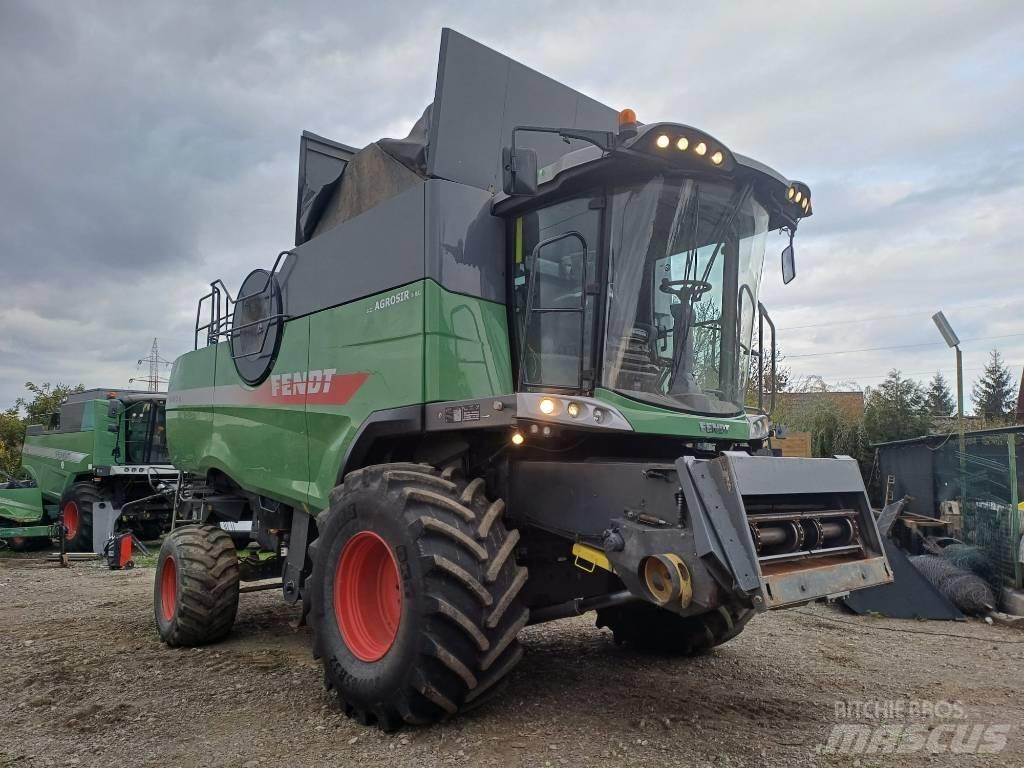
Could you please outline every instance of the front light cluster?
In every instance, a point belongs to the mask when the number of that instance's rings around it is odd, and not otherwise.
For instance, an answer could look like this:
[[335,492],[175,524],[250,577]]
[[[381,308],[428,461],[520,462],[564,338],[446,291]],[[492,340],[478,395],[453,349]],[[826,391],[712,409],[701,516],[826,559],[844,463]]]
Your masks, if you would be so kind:
[[786,194],[787,200],[799,206],[804,213],[809,213],[811,209],[810,193],[802,190],[794,185],[789,187]]
[[718,148],[711,149],[707,141],[701,139],[693,141],[687,136],[681,136],[673,137],[666,133],[661,133],[655,140],[655,146],[660,149],[667,149],[673,144],[678,151],[684,152],[692,149],[695,154],[701,157],[707,157],[716,166],[721,166],[725,159],[725,153]]
[[[564,411],[570,418],[575,419],[579,418],[585,415],[585,408],[578,402],[574,400],[564,401],[559,398],[549,397],[544,397],[539,401],[538,408],[543,415],[550,416],[555,416],[560,414]],[[600,409],[594,408],[593,418],[596,423],[601,423],[603,419],[603,415]]]

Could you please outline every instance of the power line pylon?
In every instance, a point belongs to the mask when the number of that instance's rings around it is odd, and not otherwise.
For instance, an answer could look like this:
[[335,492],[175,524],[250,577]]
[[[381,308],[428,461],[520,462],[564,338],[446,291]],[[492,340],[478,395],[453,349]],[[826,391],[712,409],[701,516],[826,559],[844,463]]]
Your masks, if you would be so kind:
[[[141,367],[144,363],[148,364],[148,370],[147,387],[150,392],[161,392],[160,385],[168,383],[168,379],[161,377],[160,374],[161,366],[166,366],[171,365],[171,362],[162,358],[159,353],[158,339],[154,337],[149,356],[142,358],[137,361],[137,365]],[[138,377],[134,377],[128,380],[130,384],[141,379]]]

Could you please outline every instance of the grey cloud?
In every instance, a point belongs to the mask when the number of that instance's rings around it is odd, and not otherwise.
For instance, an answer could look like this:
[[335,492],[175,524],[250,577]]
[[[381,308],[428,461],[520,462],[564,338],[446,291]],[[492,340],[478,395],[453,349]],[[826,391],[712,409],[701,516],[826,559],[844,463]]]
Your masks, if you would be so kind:
[[[450,25],[616,107],[633,106],[644,120],[673,119],[702,126],[737,149],[812,184],[817,214],[803,225],[797,242],[802,275],[784,291],[778,283],[777,249],[770,256],[764,293],[781,326],[904,306],[925,307],[1012,296],[1015,287],[1004,278],[1018,257],[1024,164],[1019,128],[1024,122],[1024,69],[1018,42],[1024,35],[1024,11],[1013,1],[978,4],[892,3],[820,4],[790,0],[783,15],[775,4],[674,5],[662,3],[521,3],[511,15],[506,4],[308,3],[3,3],[0,7],[0,89],[5,95],[5,118],[0,125],[0,256],[5,300],[0,306],[0,404],[12,400],[26,378],[122,385],[156,335],[169,357],[190,348],[195,301],[209,280],[222,275],[233,286],[250,268],[267,265],[292,232],[298,135],[304,128],[356,145],[405,132],[432,96],[439,28]],[[781,341],[793,353],[927,340],[927,315],[911,323],[899,320],[788,333]],[[829,375],[929,369],[946,359],[940,349],[804,359],[799,369]],[[962,314],[963,335],[993,335],[1019,328],[982,309]],[[1006,343],[1007,358],[1022,362],[1024,347]]]

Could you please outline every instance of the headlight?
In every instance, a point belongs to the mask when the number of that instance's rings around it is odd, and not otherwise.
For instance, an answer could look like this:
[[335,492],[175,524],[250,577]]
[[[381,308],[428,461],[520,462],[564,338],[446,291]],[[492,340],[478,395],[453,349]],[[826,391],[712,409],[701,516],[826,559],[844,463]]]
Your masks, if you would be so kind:
[[769,418],[764,415],[755,415],[747,417],[750,425],[750,440],[766,439],[769,435],[770,425]]

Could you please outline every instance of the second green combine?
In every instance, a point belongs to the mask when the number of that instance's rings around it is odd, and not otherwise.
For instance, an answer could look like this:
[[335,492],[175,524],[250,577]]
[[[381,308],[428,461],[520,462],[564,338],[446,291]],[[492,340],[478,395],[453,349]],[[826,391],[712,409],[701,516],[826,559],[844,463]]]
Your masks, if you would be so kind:
[[0,540],[15,549],[38,549],[47,547],[52,538],[63,535],[67,551],[103,553],[116,530],[129,531],[142,540],[157,539],[169,526],[177,471],[168,461],[164,393],[94,389],[70,395],[44,424],[28,426],[22,452],[22,467],[18,474],[0,481]]

